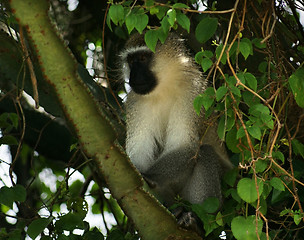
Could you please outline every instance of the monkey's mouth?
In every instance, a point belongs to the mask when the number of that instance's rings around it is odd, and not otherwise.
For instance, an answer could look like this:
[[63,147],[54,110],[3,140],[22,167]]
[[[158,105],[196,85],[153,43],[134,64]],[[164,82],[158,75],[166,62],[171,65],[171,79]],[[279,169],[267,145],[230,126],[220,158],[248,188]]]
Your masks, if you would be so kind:
[[149,94],[155,87],[148,83],[144,84],[134,84],[136,85],[131,84],[131,83],[130,81],[130,85],[133,91],[138,94],[143,95]]
[[157,81],[153,73],[149,70],[145,69],[147,71],[139,71],[135,71],[135,69],[131,69],[129,82],[130,86],[133,90],[135,93],[143,95],[147,94],[153,91],[157,84]]

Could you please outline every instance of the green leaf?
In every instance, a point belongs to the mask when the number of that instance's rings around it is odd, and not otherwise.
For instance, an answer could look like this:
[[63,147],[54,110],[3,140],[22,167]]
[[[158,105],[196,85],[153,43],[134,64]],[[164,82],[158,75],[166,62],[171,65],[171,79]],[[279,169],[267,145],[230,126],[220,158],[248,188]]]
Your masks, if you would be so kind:
[[261,131],[260,127],[255,124],[251,125],[253,126],[248,126],[247,129],[249,134],[253,137],[259,140],[261,139]]
[[284,209],[284,210],[280,212],[280,216],[283,216],[291,212],[291,210],[289,209]]
[[[250,50],[249,54],[252,55],[253,55],[253,49],[252,42],[247,38],[243,38],[242,37],[241,42],[245,43],[249,46]],[[237,45],[236,46],[237,48]]]
[[14,200],[15,202],[14,196],[11,190],[11,188],[4,186],[1,188],[0,189],[0,203],[3,204],[12,209],[13,205]]
[[229,115],[226,120],[227,120],[226,125],[226,131],[230,131],[234,125],[235,124],[235,120],[234,116],[230,117]]
[[219,101],[224,97],[228,90],[226,86],[222,86],[218,88],[216,92],[216,101]]
[[168,33],[170,29],[170,25],[167,18],[163,18],[161,22],[161,28],[160,28],[165,34],[169,34]]
[[268,65],[269,64],[265,61],[264,61],[260,63],[258,67],[258,70],[262,73],[267,73]]
[[198,52],[197,52],[195,56],[195,59],[196,63],[201,64],[202,61],[204,56],[202,51]]
[[0,138],[0,145],[4,144],[9,145],[18,145],[18,142],[16,138],[10,135],[7,135]]
[[22,229],[16,229],[12,230],[9,234],[9,236],[8,240],[18,240],[23,239],[24,236],[22,236],[23,234],[21,233],[23,233]]
[[181,3],[176,3],[171,7],[174,8],[178,8],[189,9],[190,7],[185,4]]
[[222,116],[220,119],[217,130],[218,135],[221,140],[224,140],[225,136],[225,116]]
[[216,222],[215,216],[214,214],[210,214],[206,213],[202,206],[202,204],[193,204],[191,207],[191,209],[200,219],[203,223],[206,237],[209,233],[211,233],[214,229],[218,228],[218,224]]
[[274,152],[272,154],[273,158],[278,159],[282,161],[282,163],[285,163],[285,158],[283,153],[279,151]]
[[195,111],[197,114],[198,115],[200,115],[201,109],[202,108],[204,99],[203,99],[202,95],[199,95],[194,99],[193,104]]
[[229,150],[230,150],[234,153],[239,153],[242,151],[237,147],[239,143],[237,136],[237,131],[236,127],[234,127],[229,131],[227,132],[225,140],[226,140],[226,144]]
[[9,115],[8,116],[11,121],[14,128],[17,129],[19,122],[19,118],[17,114],[15,113],[9,113]]
[[146,27],[148,23],[149,19],[147,15],[145,14],[140,14],[136,16],[138,17],[137,18],[135,27],[137,31],[141,34]]
[[247,59],[250,53],[250,47],[248,43],[246,42],[241,41],[239,44],[239,49],[242,55],[244,56],[245,60]]
[[269,108],[264,105],[260,103],[254,105],[252,105],[249,110],[249,113],[254,116],[260,118],[262,114],[263,115],[269,115],[270,113],[270,112]]
[[[83,239],[86,240],[98,240],[105,239],[101,232],[95,227],[92,231],[87,232],[83,235]],[[123,239],[128,239],[124,237]]]
[[156,7],[152,7],[152,9],[151,7],[149,11],[151,15],[155,15],[159,13],[159,9]]
[[255,76],[250,73],[246,72],[244,75],[246,82],[251,89],[255,91],[257,90],[257,80]]
[[201,65],[204,72],[206,72],[213,64],[212,60],[208,58],[203,58],[201,62]]
[[218,212],[216,216],[216,223],[220,226],[224,226],[223,215],[222,216],[221,212]]
[[288,81],[291,89],[295,98],[296,102],[300,107],[304,108],[304,80],[303,82],[304,76],[304,68],[299,68],[295,73],[291,75]]
[[240,81],[244,84],[246,83],[244,75],[244,72],[240,72],[236,74]]
[[280,191],[285,191],[285,187],[283,183],[282,184],[282,180],[276,177],[275,177],[271,179],[270,182],[271,186]]
[[109,29],[113,32],[112,26],[111,25],[111,19],[109,14],[107,14],[106,22]]
[[168,10],[168,7],[162,6],[157,6],[158,10],[158,13],[156,13],[157,18],[160,20],[161,18],[162,20]]
[[296,214],[293,216],[295,224],[298,225],[299,225],[300,221],[301,223],[302,217],[300,214]]
[[256,222],[256,217],[255,215],[251,215],[246,218],[242,216],[238,216],[232,219],[231,225],[231,229],[234,236],[237,240],[255,240],[257,239],[256,228],[256,224],[259,224],[258,225],[258,235],[261,236],[262,232],[263,223],[259,218],[257,223]]
[[214,96],[215,98],[214,89],[210,87],[208,88],[207,88],[203,94],[201,94],[195,98],[194,102],[194,106],[196,110],[197,113],[199,113],[201,109],[202,106],[204,106],[206,112],[211,107],[214,102]]
[[304,146],[301,142],[296,139],[293,139],[292,142],[292,148],[295,154],[297,155],[301,155],[303,159],[304,157]]
[[21,185],[18,184],[11,188],[14,198],[14,201],[24,202],[26,199],[26,189]]
[[16,186],[10,188],[5,186],[1,188],[0,189],[0,203],[1,203],[11,208],[13,207],[13,202],[17,201],[22,202],[24,202],[26,199],[26,192],[25,188],[21,185],[17,184]]
[[167,12],[168,21],[171,26],[172,28],[176,20],[176,13],[175,9],[169,9]]
[[213,56],[213,52],[212,52],[208,50],[205,50],[202,52],[204,57],[208,58],[212,58]]
[[60,218],[58,221],[56,221],[55,229],[60,232],[64,231],[62,230],[72,231],[75,229],[84,229],[84,224],[83,219],[78,213],[69,213],[61,217]]
[[238,87],[234,86],[230,86],[230,90],[233,94],[234,95],[240,97],[242,96],[241,93],[240,89]]
[[210,213],[214,213],[219,209],[220,203],[218,198],[214,197],[210,197],[205,200],[204,201],[202,204],[202,208],[203,208],[205,212]]
[[239,203],[243,202],[242,201],[238,194],[237,195],[237,190],[233,188],[229,188],[231,189],[228,189],[225,193],[226,198],[227,196],[231,195],[232,198]]
[[226,78],[226,82],[227,82],[229,87],[235,86],[237,82],[236,78],[233,76],[228,76],[230,77]]
[[126,18],[126,19],[125,23],[128,30],[129,35],[135,27],[135,26],[137,23],[137,18],[135,14],[130,13]]
[[268,161],[267,161],[264,159],[258,159],[260,160],[256,161],[255,165],[255,169],[257,173],[260,173],[265,171],[265,170],[268,166]]
[[109,11],[108,13],[111,19],[115,25],[118,25],[118,22],[124,19],[124,9],[122,5],[118,4],[115,4],[110,6]]
[[28,226],[27,233],[32,239],[34,239],[50,224],[52,220],[52,218],[40,218],[35,220]]
[[230,187],[233,187],[236,181],[236,179],[238,175],[238,169],[236,168],[234,168],[230,170],[224,174],[223,179]]
[[177,12],[177,14],[176,19],[179,25],[186,30],[187,30],[188,34],[190,31],[190,21],[188,17],[184,14],[180,12]]
[[[150,7],[154,6],[154,0],[146,0],[145,2],[145,6]],[[128,1],[131,2],[132,4],[132,1]]]
[[243,99],[248,106],[251,107],[253,105],[257,104],[259,101],[259,99],[250,92],[248,91],[244,91],[242,94]]
[[[243,200],[246,202],[251,203],[255,202],[258,198],[257,191],[254,179],[244,178],[238,182],[237,189],[238,194],[241,198]],[[260,179],[260,181],[258,181],[258,186],[259,194],[260,196],[263,191],[263,183]]]
[[156,29],[157,35],[158,33],[158,38],[163,45],[166,39],[167,39],[168,33],[169,32],[165,32],[162,28],[161,26],[157,31]]
[[154,52],[155,52],[155,48],[158,40],[158,32],[155,30],[150,30],[146,32],[144,37],[146,45]]
[[213,36],[217,29],[218,21],[218,19],[216,18],[205,17],[207,18],[202,19],[198,25],[197,26],[195,32],[196,39],[201,43],[203,43],[207,41]]
[[[223,44],[219,44],[221,45],[217,46],[215,53],[216,53],[216,57],[218,60],[223,49]],[[225,65],[227,60],[227,55],[226,53],[227,47],[226,47],[221,58],[220,62]]]
[[262,39],[258,38],[256,38],[252,40],[252,43],[258,48],[263,49],[261,48],[266,48],[266,43],[264,42],[265,43],[261,43]]
[[237,131],[237,136],[236,134],[237,139],[239,139],[245,136],[245,134],[246,136],[245,131],[243,127],[240,127]]

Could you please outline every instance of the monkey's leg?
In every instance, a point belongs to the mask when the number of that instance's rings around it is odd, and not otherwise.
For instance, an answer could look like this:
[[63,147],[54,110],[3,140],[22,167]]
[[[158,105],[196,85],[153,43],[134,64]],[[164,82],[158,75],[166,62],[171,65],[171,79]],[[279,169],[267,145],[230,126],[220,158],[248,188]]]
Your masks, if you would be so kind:
[[[199,156],[198,156],[196,165],[195,165],[191,176],[188,180],[183,189],[181,196],[186,200],[193,204],[201,203],[205,200],[210,197],[217,197],[221,201],[221,196],[220,173],[221,171],[219,162],[220,158],[216,153],[213,148],[209,145],[201,145]],[[180,225],[186,228],[191,229],[202,235],[203,229],[203,225],[200,219],[192,212],[188,212],[183,209],[176,209],[173,213],[177,218]]]
[[189,178],[191,178],[192,173],[195,166],[196,162],[193,158],[195,152],[188,147],[184,147],[184,148],[169,152],[162,155],[158,158],[155,164],[142,174],[147,182],[154,192],[158,193],[157,195],[161,198],[166,206],[170,206],[175,202],[175,198],[177,195],[181,196],[181,192]]
[[197,203],[202,203],[206,199],[210,197],[217,197],[221,202],[221,191],[220,176],[221,170],[219,162],[220,158],[216,153],[213,148],[209,145],[202,145],[200,149],[199,155],[197,159],[197,162],[194,168],[191,176],[188,180],[183,189],[181,196],[186,200],[194,204]]

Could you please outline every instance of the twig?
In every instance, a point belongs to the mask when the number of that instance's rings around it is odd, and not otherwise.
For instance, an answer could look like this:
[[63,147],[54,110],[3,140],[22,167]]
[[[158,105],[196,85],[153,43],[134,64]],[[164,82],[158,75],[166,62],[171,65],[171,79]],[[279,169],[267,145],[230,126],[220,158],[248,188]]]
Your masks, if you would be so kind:
[[25,133],[25,128],[26,126],[24,113],[20,102],[20,96],[18,96],[16,102],[17,100],[17,104],[21,113],[22,119],[22,131],[20,139],[18,145],[16,153],[14,159],[13,159],[9,169],[9,175],[13,186],[15,186],[15,182],[13,180],[13,169],[16,162],[20,154],[22,146]]
[[292,161],[292,152],[291,141],[291,137],[290,132],[287,125],[285,123],[285,129],[287,133],[288,137],[289,149],[289,156],[288,160],[290,164],[291,175],[293,176],[292,181],[293,188],[294,192],[295,201],[298,203],[298,207],[299,207],[301,213],[303,213],[303,211],[300,200],[298,195],[297,190],[295,183],[294,171]]
[[[221,14],[230,13],[235,11],[235,8],[229,9],[228,10],[214,11],[202,10],[202,11],[190,9],[184,8],[174,8],[176,9],[183,10],[181,11],[188,12],[202,14]],[[167,4],[156,2],[155,1],[155,5],[160,6],[171,8],[172,8],[172,6]]]
[[102,37],[102,48],[103,52],[104,68],[104,72],[107,83],[108,86],[107,86],[110,92],[114,98],[117,104],[122,111],[124,111],[123,110],[118,100],[111,87],[107,71],[107,66],[105,50],[105,30],[107,14],[110,6],[110,3],[108,3],[104,18],[103,22]]
[[300,115],[297,125],[296,130],[292,137],[291,138],[292,141],[296,136],[299,130],[300,126],[300,124],[303,118],[304,118],[304,114],[303,114],[301,115]]
[[37,84],[37,80],[34,69],[33,64],[30,57],[25,41],[23,29],[21,26],[19,28],[20,40],[23,52],[29,69],[32,83],[33,91],[33,98],[35,102],[35,108],[38,109],[39,107],[39,98]]

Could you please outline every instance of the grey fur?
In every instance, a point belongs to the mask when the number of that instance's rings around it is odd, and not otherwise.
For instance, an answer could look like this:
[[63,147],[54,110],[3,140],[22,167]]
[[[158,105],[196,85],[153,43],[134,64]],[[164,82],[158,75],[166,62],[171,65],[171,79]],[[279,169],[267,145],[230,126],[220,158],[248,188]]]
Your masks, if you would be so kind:
[[[177,194],[192,203],[201,203],[207,198],[213,196],[221,199],[220,178],[223,171],[231,166],[224,148],[218,139],[216,131],[216,124],[207,128],[200,117],[194,112],[193,101],[196,96],[204,91],[207,84],[193,59],[188,53],[182,40],[176,34],[169,34],[168,38],[164,44],[158,44],[151,65],[151,70],[158,80],[158,84],[152,92],[145,95],[137,94],[132,91],[128,94],[126,103],[127,129],[126,150],[135,166],[155,189],[167,205],[172,204]],[[128,55],[142,49],[148,50],[143,44],[142,35],[132,36],[126,46],[126,50],[121,55],[122,61],[123,77],[128,79],[130,72],[126,59]]]

